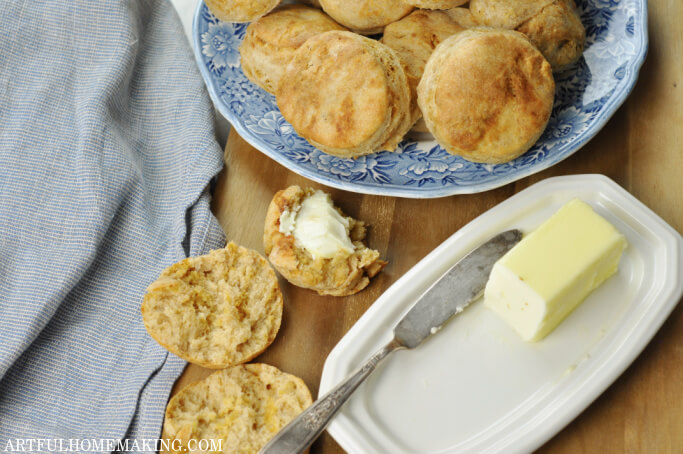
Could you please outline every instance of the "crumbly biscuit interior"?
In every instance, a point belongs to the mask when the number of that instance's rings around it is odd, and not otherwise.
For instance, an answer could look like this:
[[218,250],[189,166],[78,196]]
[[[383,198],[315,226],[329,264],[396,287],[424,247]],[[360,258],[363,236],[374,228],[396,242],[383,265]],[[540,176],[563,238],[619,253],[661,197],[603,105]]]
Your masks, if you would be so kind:
[[300,379],[265,364],[248,364],[216,372],[205,379],[184,389],[170,401],[166,412],[165,431],[170,437],[180,440],[185,448],[191,439],[200,440],[222,440],[222,452],[234,454],[256,454],[278,431],[310,405],[312,400],[309,391]]
[[281,314],[281,297],[275,276],[263,258],[253,252],[230,243],[225,249],[214,251],[208,255],[186,259],[166,269],[158,280],[151,284],[145,297],[145,323],[152,334],[172,351],[191,361],[222,367],[244,361],[260,351],[272,341],[279,327]]

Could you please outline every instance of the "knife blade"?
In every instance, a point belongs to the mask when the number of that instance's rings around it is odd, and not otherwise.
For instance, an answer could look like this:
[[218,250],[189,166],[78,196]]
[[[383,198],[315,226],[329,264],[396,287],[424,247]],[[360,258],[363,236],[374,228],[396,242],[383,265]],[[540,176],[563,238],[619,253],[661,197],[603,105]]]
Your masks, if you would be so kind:
[[457,313],[462,312],[466,306],[479,297],[485,286],[494,263],[522,239],[522,233],[518,230],[510,230],[497,235],[468,254],[449,269],[430,287],[426,290],[407,313],[394,328],[394,337],[407,348],[414,348],[426,338],[438,331],[445,322]]
[[522,239],[522,233],[518,230],[510,230],[497,235],[471,252],[455,264],[424,292],[394,328],[394,338],[343,381],[321,398],[320,398],[286,426],[260,450],[258,454],[290,454],[301,453],[317,438],[347,399],[385,357],[396,349],[416,347],[425,339],[439,330],[446,321],[463,310],[482,293],[494,263]]

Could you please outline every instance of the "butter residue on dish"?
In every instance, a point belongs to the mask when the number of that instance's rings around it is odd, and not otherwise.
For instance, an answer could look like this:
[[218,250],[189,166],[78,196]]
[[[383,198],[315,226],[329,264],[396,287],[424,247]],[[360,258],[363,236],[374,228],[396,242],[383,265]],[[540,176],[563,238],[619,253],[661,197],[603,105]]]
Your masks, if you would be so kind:
[[627,245],[625,237],[611,224],[595,212],[590,205],[578,199],[573,199],[513,248],[494,265],[484,293],[485,304],[504,320],[526,341],[538,341],[546,336],[594,290],[617,271],[621,255]]
[[292,186],[276,193],[270,204],[266,217],[264,236],[264,250],[271,263],[281,275],[291,283],[300,287],[312,289],[323,295],[344,296],[354,294],[367,286],[371,280],[387,263],[379,258],[379,252],[368,248],[363,242],[366,234],[366,228],[364,223],[346,215],[334,205],[329,195],[322,191],[309,188],[303,189],[298,186]]

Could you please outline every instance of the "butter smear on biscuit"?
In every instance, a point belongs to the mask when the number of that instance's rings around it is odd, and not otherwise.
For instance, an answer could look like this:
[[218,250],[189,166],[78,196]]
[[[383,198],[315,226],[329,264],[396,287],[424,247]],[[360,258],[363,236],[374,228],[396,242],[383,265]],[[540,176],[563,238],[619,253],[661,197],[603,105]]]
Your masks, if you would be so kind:
[[494,265],[484,293],[485,304],[510,325],[525,341],[538,341],[549,333],[595,289],[616,272],[623,251],[627,245],[625,237],[606,220],[594,212],[590,206],[577,198],[566,204],[555,214],[513,248]]
[[329,195],[321,191],[316,191],[310,196],[305,198],[302,203],[292,211],[288,210],[283,211],[280,217],[279,231],[286,235],[293,235],[297,245],[309,252],[314,259],[321,258],[332,258],[341,250],[352,254],[354,247],[349,236],[349,221],[336,210]]

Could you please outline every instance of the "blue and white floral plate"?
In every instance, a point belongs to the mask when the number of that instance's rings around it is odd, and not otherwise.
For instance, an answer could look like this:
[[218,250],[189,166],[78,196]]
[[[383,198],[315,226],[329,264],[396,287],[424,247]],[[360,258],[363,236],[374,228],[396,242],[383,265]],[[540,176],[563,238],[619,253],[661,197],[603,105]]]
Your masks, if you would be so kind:
[[193,42],[196,59],[215,105],[247,142],[289,169],[305,177],[326,185],[354,192],[414,198],[430,198],[489,190],[517,180],[552,166],[574,153],[599,131],[623,102],[633,87],[647,51],[647,0],[576,0],[587,33],[585,54],[574,67],[556,76],[556,99],[549,124],[539,141],[524,155],[509,163],[497,165],[476,164],[449,154],[432,140],[404,140],[395,152],[382,152],[355,159],[342,159],[322,153],[298,135],[280,113],[274,97],[250,82],[241,71],[238,48],[245,34],[246,24],[225,23],[214,17],[202,1],[198,3],[193,26]]

